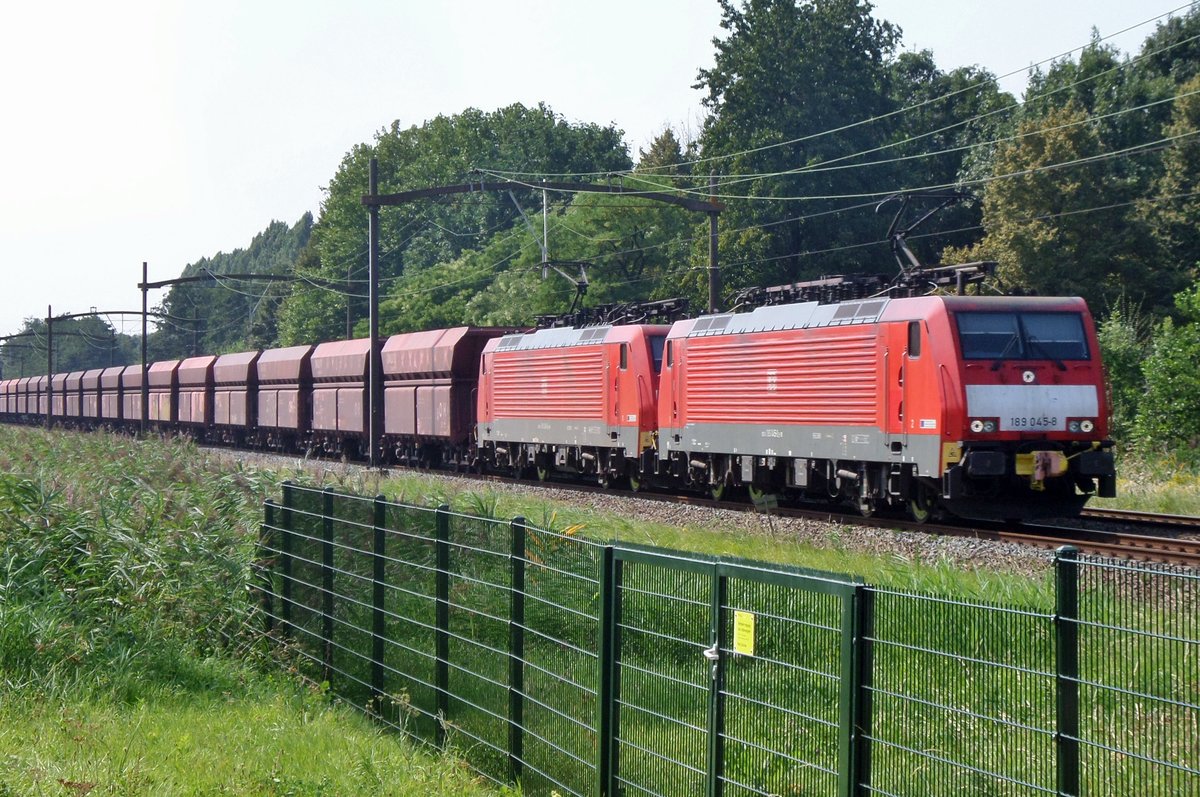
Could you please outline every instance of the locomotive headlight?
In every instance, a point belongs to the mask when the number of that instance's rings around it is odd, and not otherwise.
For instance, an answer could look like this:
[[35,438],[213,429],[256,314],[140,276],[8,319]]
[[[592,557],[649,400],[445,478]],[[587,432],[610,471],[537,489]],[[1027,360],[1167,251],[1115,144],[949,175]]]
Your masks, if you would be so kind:
[[983,432],[984,428],[984,424],[982,420],[976,419],[970,422],[970,428],[972,432],[979,433]]
[[983,431],[986,433],[994,433],[997,429],[997,422],[990,419],[983,422]]
[[995,433],[998,429],[998,420],[994,418],[977,418],[971,420],[969,427],[972,432],[977,434],[982,433]]
[[1085,433],[1089,433],[1093,431],[1094,427],[1093,421],[1084,419],[1080,423],[1080,431]]
[[1082,427],[1082,422],[1078,420],[1070,420],[1067,425],[1068,432],[1076,433],[1080,432]]

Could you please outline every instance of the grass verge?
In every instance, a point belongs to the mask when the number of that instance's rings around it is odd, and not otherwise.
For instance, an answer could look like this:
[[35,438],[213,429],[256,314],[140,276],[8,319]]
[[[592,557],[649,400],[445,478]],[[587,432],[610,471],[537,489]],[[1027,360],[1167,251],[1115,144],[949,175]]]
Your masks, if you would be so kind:
[[428,756],[394,735],[384,736],[366,720],[297,680],[272,675],[279,667],[252,632],[254,562],[262,499],[278,492],[278,474],[233,466],[186,443],[0,427],[0,763],[0,796],[113,794],[132,795],[261,794],[265,795],[404,794],[487,794],[453,758]]

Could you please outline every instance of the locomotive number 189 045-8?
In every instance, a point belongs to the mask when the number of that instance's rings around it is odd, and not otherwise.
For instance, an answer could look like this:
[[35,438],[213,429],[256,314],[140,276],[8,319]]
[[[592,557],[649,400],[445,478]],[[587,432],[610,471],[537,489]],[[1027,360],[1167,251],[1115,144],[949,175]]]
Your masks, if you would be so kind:
[[1041,416],[1012,416],[1008,418],[1008,428],[1013,429],[1027,429],[1050,430],[1060,428],[1060,417],[1043,415]]

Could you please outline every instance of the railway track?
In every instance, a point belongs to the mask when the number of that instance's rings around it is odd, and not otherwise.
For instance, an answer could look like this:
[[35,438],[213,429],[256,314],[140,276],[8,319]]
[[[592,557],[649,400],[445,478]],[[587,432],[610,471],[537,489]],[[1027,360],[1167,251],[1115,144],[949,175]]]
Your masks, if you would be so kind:
[[[701,497],[640,491],[626,494],[650,501],[672,502],[745,512],[766,512],[774,515],[849,525],[857,525],[1003,542],[1053,550],[1069,544],[1085,554],[1182,565],[1200,570],[1200,517],[1158,514],[1131,510],[1086,509],[1074,525],[1047,523],[1007,523],[958,520],[920,523],[893,516],[862,517],[847,509],[832,505],[828,507],[772,507],[768,509],[742,501],[715,501]],[[613,489],[578,483],[553,481],[554,488],[588,492],[598,492]],[[529,483],[503,477],[486,477],[498,481],[519,484]],[[1119,529],[1101,528],[1105,526],[1120,525]],[[1191,534],[1192,538],[1176,535]]]
[[[1009,543],[1052,550],[1065,545],[1073,545],[1082,552],[1102,556],[1181,565],[1200,570],[1200,517],[1158,514],[1131,510],[1086,508],[1073,525],[954,521],[920,523],[894,516],[863,517],[837,505],[799,507],[795,506],[755,505],[745,501],[717,501],[698,496],[670,494],[644,490],[633,492],[566,480],[553,480],[543,483],[548,487],[582,493],[616,493],[650,502],[678,503],[707,508],[760,513],[836,524],[864,526]],[[528,486],[539,482],[491,474],[484,475],[465,472],[455,472],[450,475],[493,483]]]

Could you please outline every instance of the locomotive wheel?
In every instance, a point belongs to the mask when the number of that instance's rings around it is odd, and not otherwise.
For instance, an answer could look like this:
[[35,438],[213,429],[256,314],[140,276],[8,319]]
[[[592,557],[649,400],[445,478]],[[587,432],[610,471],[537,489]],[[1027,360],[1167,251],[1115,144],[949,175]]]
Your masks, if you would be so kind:
[[915,484],[914,490],[907,503],[906,509],[909,519],[917,523],[925,523],[933,516],[934,500],[929,489],[920,484]]
[[550,469],[547,467],[538,465],[536,471],[537,479],[542,482],[548,481],[550,476]]
[[927,522],[932,514],[927,502],[923,498],[923,494],[919,491],[918,494],[910,498],[907,505],[907,514],[909,519],[917,523],[923,523]]
[[717,501],[723,500],[725,494],[726,488],[724,481],[710,485],[709,493],[712,500]]
[[759,488],[752,485],[749,485],[747,489],[749,498],[753,504],[758,505],[761,503],[766,493],[765,489]]
[[639,492],[643,485],[640,477],[636,472],[631,470],[628,476],[629,488],[631,492]]

